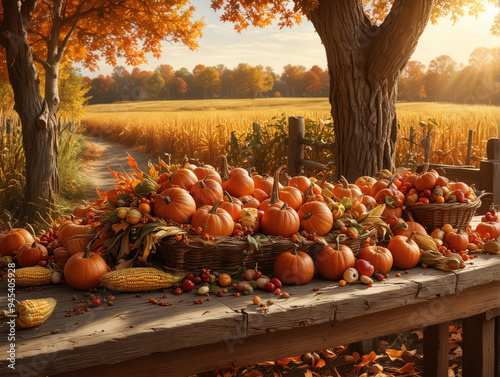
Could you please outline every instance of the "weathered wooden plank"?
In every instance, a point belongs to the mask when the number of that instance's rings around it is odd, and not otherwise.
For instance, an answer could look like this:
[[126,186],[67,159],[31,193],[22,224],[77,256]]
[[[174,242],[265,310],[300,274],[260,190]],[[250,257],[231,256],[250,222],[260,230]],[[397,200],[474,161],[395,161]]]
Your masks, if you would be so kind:
[[[422,303],[410,305],[360,316],[342,321],[334,321],[270,333],[263,333],[228,342],[188,348],[166,353],[161,353],[126,361],[118,365],[101,365],[79,371],[71,372],[72,376],[88,376],[98,371],[103,374],[119,373],[125,371],[131,375],[135,374],[152,376],[188,376],[202,371],[234,366],[239,367],[262,361],[271,360],[335,346],[412,329],[414,321],[407,321],[413,316],[428,313],[428,318],[422,321],[427,325],[432,325],[458,318],[455,314],[459,307],[465,307],[467,315],[474,315],[493,308],[499,302],[493,302],[497,295],[492,291],[500,289],[500,281],[483,286],[470,288],[458,294],[435,298]],[[196,363],[191,362],[196,357]]]
[[463,333],[463,341],[462,345],[463,353],[462,373],[463,377],[495,377],[495,368],[494,364],[495,356],[495,319],[484,320],[484,316],[479,315],[462,319]]
[[430,377],[448,377],[448,368],[449,338],[448,323],[445,322],[434,325],[428,326],[424,329],[424,342],[423,346],[424,360],[424,368],[423,375]]

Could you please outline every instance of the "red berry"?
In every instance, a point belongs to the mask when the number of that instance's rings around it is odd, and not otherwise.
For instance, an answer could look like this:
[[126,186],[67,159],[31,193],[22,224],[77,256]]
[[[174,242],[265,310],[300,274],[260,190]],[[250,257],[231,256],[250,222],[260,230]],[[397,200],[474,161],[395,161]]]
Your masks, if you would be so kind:
[[183,294],[181,293],[183,292],[181,288],[177,288],[174,290],[174,294],[177,295]]
[[282,286],[282,284],[280,280],[276,278],[272,278],[270,282],[277,288],[281,288]]
[[200,276],[196,276],[191,280],[196,284],[200,284],[202,282],[202,278]]
[[193,280],[194,276],[191,272],[190,275],[189,273],[186,277],[187,280]]
[[188,292],[192,291],[195,286],[195,283],[193,281],[185,279],[181,287],[183,291]]
[[384,279],[383,275],[379,274],[378,276],[377,274],[377,280],[380,281],[384,280]]
[[271,292],[273,292],[275,289],[275,285],[271,282],[267,282],[265,285],[265,290]]
[[95,307],[97,307],[101,305],[101,300],[98,298],[94,298],[92,301],[92,305]]

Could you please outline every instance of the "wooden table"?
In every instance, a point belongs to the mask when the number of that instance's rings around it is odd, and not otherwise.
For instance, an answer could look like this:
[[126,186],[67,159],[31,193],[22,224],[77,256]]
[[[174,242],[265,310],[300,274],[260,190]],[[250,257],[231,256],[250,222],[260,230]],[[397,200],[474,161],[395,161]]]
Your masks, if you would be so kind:
[[[494,376],[494,365],[498,365],[500,293],[500,256],[481,255],[464,269],[456,272],[444,272],[429,268],[415,268],[397,279],[395,270],[390,271],[390,278],[369,287],[361,283],[339,288],[338,283],[317,279],[303,286],[285,288],[292,298],[282,299],[270,293],[257,292],[262,299],[274,301],[265,315],[252,302],[252,296],[234,297],[230,295],[197,305],[191,302],[199,297],[194,293],[173,296],[171,289],[166,292],[173,305],[162,307],[147,303],[150,297],[161,299],[163,292],[146,293],[141,299],[130,293],[115,294],[114,306],[103,305],[83,315],[67,317],[63,314],[75,307],[84,296],[84,292],[77,292],[65,286],[49,286],[38,292],[26,292],[20,287],[16,299],[54,297],[59,302],[56,311],[46,323],[34,329],[16,330],[16,373],[11,373],[7,366],[6,330],[1,330],[0,369],[2,375],[24,375],[31,376],[60,374],[65,376],[116,375],[181,376],[232,365],[242,366],[260,361],[290,356],[425,326],[424,344],[426,376],[447,376],[448,354],[448,320],[464,318],[463,376]],[[0,308],[6,308],[6,284],[1,284]],[[75,293],[80,300],[72,300]],[[57,328],[60,332],[51,334]]]

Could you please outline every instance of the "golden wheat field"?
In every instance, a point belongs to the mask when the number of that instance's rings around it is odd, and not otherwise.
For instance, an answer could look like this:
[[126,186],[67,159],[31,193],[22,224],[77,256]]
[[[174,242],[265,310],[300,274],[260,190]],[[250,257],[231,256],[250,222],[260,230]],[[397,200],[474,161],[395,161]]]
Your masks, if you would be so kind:
[[[270,99],[255,99],[179,101],[132,102],[90,106],[81,123],[83,133],[95,136],[101,136],[131,146],[140,147],[152,157],[161,156],[168,152],[175,161],[186,155],[208,163],[213,163],[216,156],[225,152],[233,130],[241,143],[246,142],[241,136],[252,131],[252,124],[257,121],[264,128],[273,117],[299,116],[314,120],[321,128],[330,117],[330,106],[327,98],[274,98]],[[469,129],[474,130],[472,154],[480,158],[485,158],[485,143],[488,138],[498,136],[498,121],[500,117],[500,107],[480,105],[445,104],[439,103],[398,103],[397,109],[400,126],[400,137],[409,135],[411,125],[415,129],[418,142],[421,137],[421,121],[427,123],[429,118],[435,119],[437,126],[433,124],[432,162],[440,162],[460,165],[464,162]],[[398,163],[406,159],[409,143],[400,138],[398,145]],[[318,133],[323,136],[332,129],[327,127]],[[414,148],[413,152],[418,152],[419,148]]]

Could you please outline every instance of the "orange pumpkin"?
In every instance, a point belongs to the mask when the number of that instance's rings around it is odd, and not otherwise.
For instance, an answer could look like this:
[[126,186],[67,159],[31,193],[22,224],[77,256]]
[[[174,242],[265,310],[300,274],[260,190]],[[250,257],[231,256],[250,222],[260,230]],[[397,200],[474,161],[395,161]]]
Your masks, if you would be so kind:
[[17,260],[18,264],[22,267],[28,267],[37,265],[42,260],[48,259],[48,253],[47,249],[43,245],[33,242],[32,244],[28,243],[25,244],[20,247],[17,252]]
[[361,176],[353,183],[359,187],[363,194],[368,195],[370,195],[370,192],[371,188],[377,181],[374,177],[368,176]]
[[500,222],[482,222],[478,224],[476,228],[476,232],[483,236],[488,233],[490,236],[490,238],[497,239],[500,235]]
[[99,255],[86,250],[84,253],[75,253],[66,263],[64,270],[64,277],[66,282],[73,288],[82,290],[86,290],[100,287],[100,281],[99,279],[102,275],[110,270],[104,259]]
[[303,203],[303,193],[298,189],[294,187],[290,186],[286,186],[279,190],[278,196],[280,200],[287,204],[292,208],[297,211]]
[[3,256],[9,256],[13,253],[17,251],[21,246],[27,243],[32,244],[34,240],[30,233],[26,230],[21,228],[13,228],[9,221],[8,224],[8,230],[0,234],[0,254]]
[[200,207],[204,205],[213,205],[218,199],[222,198],[223,194],[223,190],[221,185],[216,180],[212,179],[212,175],[206,177],[202,180],[198,181],[191,187],[190,192],[191,195],[195,201],[197,207]]
[[226,155],[222,155],[222,166],[221,171],[222,185],[223,189],[227,191],[232,195],[238,197],[249,195],[252,195],[255,187],[252,179],[249,175],[248,171],[242,168],[235,168],[230,171],[228,167]]
[[205,165],[199,166],[194,169],[193,168],[193,172],[196,176],[198,180],[202,180],[209,176],[211,180],[212,179],[222,185],[222,180],[219,173],[211,166],[206,164]]
[[460,229],[456,232],[452,231],[453,232],[448,232],[446,233],[444,241],[448,244],[450,249],[455,249],[457,252],[464,251],[468,248],[469,240],[468,234],[466,232],[462,232]]
[[274,179],[271,177],[267,175],[262,176],[260,175],[254,175],[253,174],[252,179],[254,182],[255,189],[259,189],[263,191],[267,194],[270,194],[273,186]]
[[166,220],[171,220],[180,224],[187,223],[195,212],[196,210],[196,203],[194,199],[186,190],[179,188],[170,188],[155,196],[155,202],[153,211],[155,216],[162,218]]
[[321,195],[321,190],[318,194],[315,189],[315,188],[320,186],[314,185],[316,184],[311,183],[309,187],[304,193],[303,201],[306,202],[316,201],[321,202],[325,202],[325,198]]
[[298,188],[296,189],[300,190],[303,194],[311,184],[311,182],[308,177],[302,176],[295,176],[290,179],[288,183],[288,186]]
[[316,258],[316,265],[318,272],[323,278],[331,280],[338,280],[342,278],[344,272],[347,268],[354,267],[355,263],[355,257],[351,249],[347,246],[339,243],[338,237],[336,245],[330,244],[320,249]]
[[435,187],[437,178],[436,174],[435,174],[431,172],[427,172],[419,176],[415,181],[415,188],[419,191],[421,192],[427,189],[431,190]]
[[452,192],[456,190],[460,190],[461,191],[465,194],[467,195],[469,192],[469,187],[466,183],[462,182],[450,182],[449,181],[448,186]]
[[280,236],[285,237],[289,237],[298,232],[300,225],[300,220],[296,211],[285,203],[281,208],[271,207],[267,209],[262,217],[261,226],[264,233],[268,235]]
[[312,201],[306,203],[301,206],[298,212],[298,215],[300,219],[300,224],[301,228],[309,232],[316,232],[320,236],[327,234],[332,228],[333,224],[333,217],[332,213],[325,204],[317,201]]
[[243,196],[239,198],[242,203],[244,208],[253,208],[258,209],[260,204],[260,201],[254,197],[252,196]]
[[86,216],[89,211],[91,211],[92,207],[89,205],[80,205],[74,208],[72,213],[75,217],[79,217],[82,218]]
[[64,269],[65,266],[71,255],[68,250],[62,247],[58,247],[60,248],[56,248],[53,252],[54,258],[55,256],[55,262],[58,267],[62,269]]
[[238,200],[240,199],[232,197],[227,191],[224,191],[224,195],[223,200],[224,200],[219,206],[219,208],[221,208],[225,210],[229,213],[232,218],[234,222],[237,222],[240,218],[240,214],[242,207],[243,209],[243,204]]
[[369,262],[373,266],[375,270],[381,274],[386,274],[391,270],[393,263],[393,258],[392,254],[389,249],[379,246],[366,244],[361,250],[359,254],[358,259],[363,259]]
[[305,284],[313,278],[314,274],[314,263],[311,257],[307,253],[297,250],[296,244],[293,249],[285,251],[279,255],[274,264],[274,275],[282,282],[288,284]]
[[367,209],[360,201],[356,200],[352,200],[352,204],[348,211],[347,209],[345,212],[352,215],[354,219],[358,219],[361,215],[367,212]]
[[380,190],[388,188],[388,185],[390,189],[397,189],[396,185],[392,184],[393,185],[389,185],[390,181],[387,179],[381,179],[374,183],[370,191],[370,196],[375,197]]
[[376,207],[377,207],[378,203],[376,201],[372,196],[368,195],[363,195],[361,198],[361,203],[365,206],[367,210],[370,210]]
[[193,215],[191,219],[191,225],[195,228],[201,227],[205,232],[213,236],[218,236],[231,235],[234,229],[234,222],[230,214],[225,210],[218,206],[224,201],[220,199],[212,206],[207,205],[199,208]]
[[392,238],[389,243],[387,247],[390,251],[393,257],[393,264],[396,268],[403,269],[408,269],[416,266],[420,259],[420,251],[419,247],[413,239],[413,238],[416,233],[413,231],[409,237],[399,235]]
[[351,198],[363,195],[362,191],[360,189],[357,185],[353,184],[349,184],[347,180],[342,176],[340,178],[340,183],[336,184],[333,189],[332,192],[336,198],[341,199],[345,197],[350,198]]
[[[170,187],[179,187],[188,191],[189,191],[194,184],[198,181],[198,177],[192,172],[194,171],[184,168],[182,168],[172,173],[169,177],[167,182],[170,184]],[[168,185],[164,185],[164,188],[169,188]]]
[[285,167],[283,166],[282,166],[276,170],[275,175],[273,181],[273,186],[271,192],[271,197],[262,201],[259,207],[259,209],[265,212],[268,208],[274,206],[280,208],[284,203],[283,201],[279,199],[279,192],[280,188],[279,181],[279,175],[280,171]]
[[87,243],[91,237],[85,237],[84,235],[90,228],[91,230],[91,225],[81,223],[83,222],[81,218],[70,217],[72,218],[64,221],[63,221],[59,227],[58,232],[58,238],[60,243],[64,247],[73,255],[77,253],[83,252]]
[[402,235],[408,237],[410,236],[413,231],[420,233],[427,234],[426,230],[425,229],[422,225],[417,222],[412,221],[408,221],[405,223],[407,227],[402,228],[400,227],[395,229],[394,232],[395,235]]

